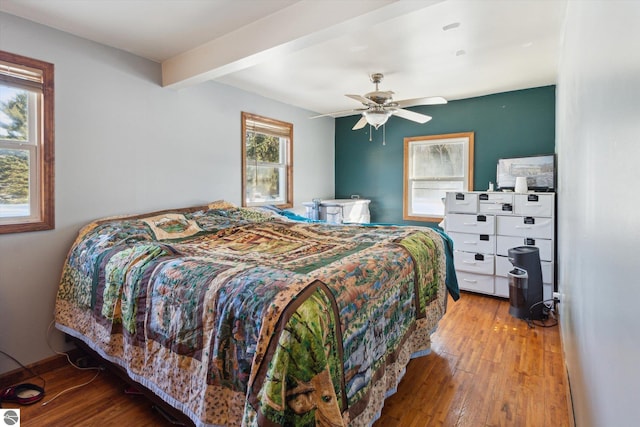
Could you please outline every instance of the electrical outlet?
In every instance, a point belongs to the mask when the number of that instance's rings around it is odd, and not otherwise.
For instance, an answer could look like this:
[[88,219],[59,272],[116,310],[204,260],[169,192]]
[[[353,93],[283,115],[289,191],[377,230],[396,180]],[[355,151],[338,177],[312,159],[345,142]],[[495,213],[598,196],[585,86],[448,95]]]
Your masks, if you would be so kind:
[[561,294],[558,292],[553,292],[553,299],[557,301],[558,302],[562,301],[561,300]]

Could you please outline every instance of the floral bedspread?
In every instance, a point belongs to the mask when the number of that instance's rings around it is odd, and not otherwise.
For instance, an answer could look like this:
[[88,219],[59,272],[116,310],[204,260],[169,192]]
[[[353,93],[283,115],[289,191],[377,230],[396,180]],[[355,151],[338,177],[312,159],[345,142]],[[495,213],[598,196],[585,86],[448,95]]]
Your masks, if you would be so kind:
[[102,356],[124,368],[131,377],[186,414],[196,425],[368,425],[376,418],[387,391],[396,386],[410,357],[429,350],[429,336],[445,309],[445,257],[441,235],[427,228],[350,226],[295,222],[260,210],[239,208],[223,202],[206,206],[100,220],[86,225],[73,245],[64,266],[56,303],[56,328],[84,341]]

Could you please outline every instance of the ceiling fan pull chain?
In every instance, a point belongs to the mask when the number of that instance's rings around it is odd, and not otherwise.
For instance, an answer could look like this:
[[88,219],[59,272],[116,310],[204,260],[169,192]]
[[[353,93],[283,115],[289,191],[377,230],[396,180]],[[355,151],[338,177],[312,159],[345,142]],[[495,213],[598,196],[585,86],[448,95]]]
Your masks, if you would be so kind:
[[369,126],[369,142],[372,142],[372,127],[370,123]]
[[386,127],[383,123],[383,141],[382,145],[385,146],[386,146]]

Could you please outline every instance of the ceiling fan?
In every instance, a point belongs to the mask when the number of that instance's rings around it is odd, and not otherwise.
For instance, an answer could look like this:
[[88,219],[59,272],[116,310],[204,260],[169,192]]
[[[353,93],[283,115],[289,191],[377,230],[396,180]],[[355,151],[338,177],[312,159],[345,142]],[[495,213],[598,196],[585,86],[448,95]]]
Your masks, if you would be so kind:
[[393,91],[381,91],[378,86],[384,77],[382,73],[375,73],[370,76],[371,82],[375,84],[375,91],[367,93],[364,96],[347,94],[346,96],[362,103],[365,108],[359,108],[348,110],[324,114],[312,117],[313,118],[356,112],[360,113],[362,116],[358,122],[353,126],[352,130],[357,130],[362,128],[368,124],[377,129],[386,123],[389,117],[393,115],[422,124],[432,120],[430,116],[404,109],[404,107],[419,105],[429,105],[446,104],[447,100],[442,97],[432,97],[408,99],[397,101],[393,101]]

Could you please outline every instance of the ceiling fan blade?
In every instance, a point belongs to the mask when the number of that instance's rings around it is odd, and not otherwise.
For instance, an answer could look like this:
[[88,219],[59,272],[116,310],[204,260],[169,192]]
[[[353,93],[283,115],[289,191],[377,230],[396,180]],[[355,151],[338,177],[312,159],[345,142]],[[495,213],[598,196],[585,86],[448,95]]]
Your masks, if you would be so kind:
[[408,99],[397,101],[398,106],[402,108],[406,107],[422,105],[436,105],[445,104],[448,102],[445,98],[437,96],[432,97],[428,97]]
[[416,122],[421,123],[426,123],[433,118],[430,116],[399,108],[395,110],[393,114],[399,117]]
[[362,109],[348,109],[350,110],[345,110],[332,112],[318,115],[310,117],[310,119],[312,119],[329,116],[337,116],[349,113],[356,113],[362,111]]
[[359,102],[363,103],[364,105],[368,105],[374,103],[370,100],[360,95],[356,95],[348,94],[344,96],[346,96]]
[[362,116],[358,122],[353,126],[352,130],[357,130],[363,128],[367,123],[366,117],[364,116]]

